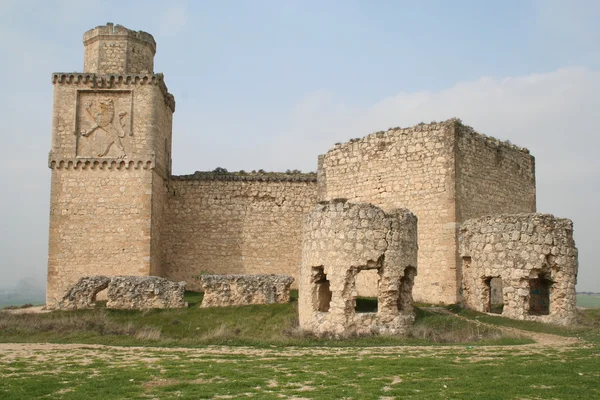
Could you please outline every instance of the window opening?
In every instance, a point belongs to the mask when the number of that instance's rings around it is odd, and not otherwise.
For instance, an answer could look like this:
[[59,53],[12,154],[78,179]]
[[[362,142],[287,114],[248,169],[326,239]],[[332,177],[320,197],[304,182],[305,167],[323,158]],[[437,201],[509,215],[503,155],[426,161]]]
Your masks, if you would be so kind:
[[320,267],[313,267],[312,270],[313,296],[313,307],[316,311],[325,312],[329,312],[332,295],[330,288],[330,283],[327,279],[325,272],[324,274],[324,269],[321,265]]

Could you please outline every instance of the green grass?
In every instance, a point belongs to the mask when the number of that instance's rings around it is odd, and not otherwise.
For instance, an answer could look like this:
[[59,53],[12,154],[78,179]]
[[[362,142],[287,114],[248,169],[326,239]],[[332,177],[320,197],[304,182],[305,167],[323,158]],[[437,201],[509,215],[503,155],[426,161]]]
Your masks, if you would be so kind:
[[588,341],[596,343],[600,343],[600,309],[593,309],[579,310],[577,316],[577,324],[570,326],[560,326],[552,324],[548,324],[532,321],[525,321],[506,318],[499,316],[494,316],[466,309],[455,305],[447,307],[449,310],[467,318],[494,325],[510,327],[535,332],[545,333],[563,336],[570,336],[582,338]]
[[[528,339],[504,335],[497,329],[483,329],[475,324],[447,315],[437,315],[417,308],[417,319],[409,337],[391,336],[352,337],[341,340],[316,337],[298,330],[297,311],[297,291],[292,291],[292,302],[285,304],[259,305],[219,308],[198,308],[202,298],[201,293],[187,292],[185,297],[191,307],[184,309],[136,311],[106,309],[102,302],[93,310],[60,311],[44,314],[22,314],[18,315],[0,312],[0,342],[40,342],[106,344],[112,345],[173,346],[193,347],[209,345],[296,346],[360,346],[421,345],[445,343],[502,344],[527,343]],[[372,310],[377,302],[371,299],[362,299],[358,302],[361,309]]]
[[[600,398],[600,309],[581,311],[577,327],[562,327],[526,321],[517,321],[461,309],[455,306],[446,308],[467,319],[441,313],[423,306],[416,309],[416,322],[409,338],[389,337],[350,338],[343,340],[319,339],[297,333],[296,301],[287,304],[205,309],[197,308],[203,296],[197,293],[186,293],[186,299],[192,307],[178,310],[122,311],[99,307],[93,310],[30,315],[17,315],[0,312],[0,342],[92,343],[149,346],[144,348],[118,347],[91,348],[84,345],[73,348],[38,346],[31,349],[9,345],[0,351],[0,398],[18,400],[35,398],[72,399],[176,399],[250,398],[265,399],[296,398],[329,399],[549,399]],[[488,344],[516,344],[530,341],[502,336],[499,329],[475,323],[471,319],[502,327],[509,326],[531,331],[582,337],[587,341],[575,346],[558,348],[546,347],[492,346]],[[373,301],[361,298],[357,305],[362,309],[373,309]],[[177,347],[160,349],[152,346]]]
[[589,308],[600,308],[600,295],[594,295],[578,294],[577,297],[577,305],[578,307]]
[[207,349],[158,351],[151,348],[141,349],[114,348],[94,349],[54,349],[16,350],[0,353],[0,398],[17,400],[35,398],[72,399],[176,399],[250,398],[267,399],[294,398],[331,399],[497,399],[591,399],[600,397],[598,352],[592,355],[588,349],[575,349],[567,352],[542,349],[518,351],[513,348],[457,347],[392,348],[300,349],[261,349],[211,347]]

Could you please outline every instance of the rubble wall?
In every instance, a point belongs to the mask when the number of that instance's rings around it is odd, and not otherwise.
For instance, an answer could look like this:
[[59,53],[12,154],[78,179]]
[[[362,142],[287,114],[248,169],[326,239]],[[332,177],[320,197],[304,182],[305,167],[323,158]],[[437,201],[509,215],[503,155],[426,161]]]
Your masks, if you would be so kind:
[[[549,322],[568,325],[574,321],[576,309],[576,295],[575,286],[577,281],[578,255],[573,238],[573,225],[571,220],[558,218],[548,214],[517,214],[489,216],[465,221],[460,228],[460,250],[463,278],[462,287],[463,301],[466,306],[478,311],[489,311],[489,288],[486,282],[491,278],[500,277],[502,281],[503,308],[502,315],[511,318]],[[546,315],[531,312],[536,303],[531,301],[533,296],[538,295],[540,280],[547,282],[549,308]]]
[[[342,200],[335,201],[319,203],[305,219],[301,263],[299,275],[299,320],[301,329],[321,335],[403,334],[414,321],[412,302],[412,288],[417,269],[417,219],[409,210],[397,209],[386,212],[370,204],[355,204]],[[356,277],[362,270],[374,270],[378,277],[377,287],[378,311],[364,313],[356,311]]]
[[137,276],[117,276],[111,278],[108,288],[108,297],[107,308],[116,309],[127,309],[138,310],[160,308],[184,308],[188,305],[184,300],[184,295],[186,284],[185,282],[172,282],[160,277],[152,276],[141,277]]
[[[419,274],[415,283],[414,294],[416,301],[455,303],[457,298],[456,244],[455,185],[455,145],[454,120],[442,123],[424,124],[409,128],[394,128],[345,143],[337,145],[320,158],[318,175],[319,183],[319,200],[330,200],[343,197],[353,202],[371,203],[387,211],[397,208],[409,208],[419,219]],[[369,279],[363,286],[373,288],[376,277],[372,272]]]
[[201,289],[204,293],[201,307],[205,308],[210,307],[217,307],[240,306],[254,304],[264,304],[287,303],[290,301],[290,287],[295,278],[284,275],[262,275],[201,275]]
[[187,280],[190,284],[189,290],[200,290],[197,280],[192,278],[202,273],[219,274],[283,274],[295,277],[301,257],[302,225],[303,218],[316,203],[316,180],[314,175],[288,176],[281,174],[274,176],[264,176],[254,175],[240,176],[232,174],[218,175],[207,173],[199,173],[191,176],[173,177],[164,219],[163,241],[166,251],[165,277],[172,280]]
[[80,278],[74,285],[69,288],[60,301],[56,304],[56,308],[62,310],[73,310],[94,308],[97,294],[107,288],[110,282],[110,278],[105,276],[91,276]]
[[90,309],[95,307],[96,297],[101,291],[107,289],[107,308],[140,310],[158,308],[182,308],[188,306],[184,300],[185,282],[171,282],[163,278],[152,276],[86,276],[81,278],[68,289],[60,301],[53,308],[63,310]]

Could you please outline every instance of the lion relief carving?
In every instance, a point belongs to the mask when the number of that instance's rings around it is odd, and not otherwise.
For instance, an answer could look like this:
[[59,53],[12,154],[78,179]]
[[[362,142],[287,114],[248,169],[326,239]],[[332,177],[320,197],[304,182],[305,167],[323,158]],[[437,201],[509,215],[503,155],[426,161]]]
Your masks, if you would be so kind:
[[[89,124],[89,129],[83,129],[79,132],[82,137],[88,137],[100,131],[104,132],[106,139],[105,146],[94,156],[101,157],[105,157],[109,152],[113,145],[120,151],[118,158],[125,158],[127,155],[121,139],[126,136],[126,117],[128,113],[124,111],[119,112],[115,117],[115,105],[113,100],[108,98],[98,99],[97,104],[93,101],[88,101],[84,103],[84,108]],[[129,136],[134,136],[130,130]]]

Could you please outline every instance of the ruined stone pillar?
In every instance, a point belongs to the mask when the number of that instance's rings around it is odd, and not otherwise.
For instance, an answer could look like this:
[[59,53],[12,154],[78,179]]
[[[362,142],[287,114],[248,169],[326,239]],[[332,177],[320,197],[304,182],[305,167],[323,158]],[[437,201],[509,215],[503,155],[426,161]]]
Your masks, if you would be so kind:
[[[460,253],[463,265],[462,272],[463,276],[462,285],[464,306],[481,312],[497,312],[506,317],[524,320],[533,320],[567,325],[573,323],[576,317],[576,289],[578,262],[578,254],[573,237],[573,222],[568,219],[556,218],[549,214],[493,215],[466,221],[460,227]],[[495,311],[492,306],[492,279],[498,279],[501,293],[501,303]]]
[[[329,202],[321,202],[305,219],[302,258],[299,274],[299,320],[301,329],[321,335],[343,336],[355,334],[404,334],[414,321],[412,289],[417,270],[417,218],[408,210],[396,209],[386,213],[379,208],[369,204],[353,204],[340,199]],[[360,271],[375,270],[377,280],[372,282],[376,294],[376,308],[365,312],[357,304],[356,278]],[[374,306],[375,299],[371,299],[366,302]]]

